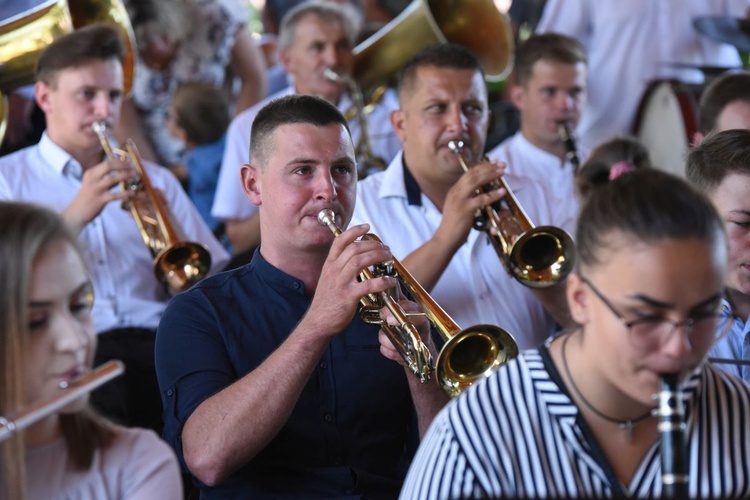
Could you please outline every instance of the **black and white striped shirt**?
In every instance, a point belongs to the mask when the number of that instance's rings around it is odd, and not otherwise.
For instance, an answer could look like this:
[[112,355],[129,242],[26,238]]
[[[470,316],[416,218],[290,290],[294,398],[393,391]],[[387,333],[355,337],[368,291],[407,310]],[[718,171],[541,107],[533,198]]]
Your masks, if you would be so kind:
[[[646,453],[629,485],[623,486],[609,466],[586,423],[578,417],[577,408],[563,389],[564,385],[545,348],[527,351],[500,369],[496,374],[476,384],[449,404],[436,418],[414,458],[401,494],[402,499],[418,499],[532,497],[660,497],[662,488],[659,439]],[[684,384],[687,446],[689,470],[689,490],[691,497],[750,497],[750,387],[740,380],[706,364],[696,371]]]

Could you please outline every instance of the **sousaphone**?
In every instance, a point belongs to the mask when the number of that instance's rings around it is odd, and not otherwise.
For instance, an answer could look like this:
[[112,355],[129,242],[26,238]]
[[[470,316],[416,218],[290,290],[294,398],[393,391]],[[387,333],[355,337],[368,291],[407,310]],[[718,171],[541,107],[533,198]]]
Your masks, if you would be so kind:
[[451,42],[465,46],[477,57],[485,73],[485,79],[490,82],[501,81],[506,77],[512,68],[514,44],[511,24],[506,14],[500,12],[492,0],[414,0],[402,13],[354,49],[355,61],[354,77],[365,92],[369,94],[372,89],[392,76],[415,54],[429,44]]

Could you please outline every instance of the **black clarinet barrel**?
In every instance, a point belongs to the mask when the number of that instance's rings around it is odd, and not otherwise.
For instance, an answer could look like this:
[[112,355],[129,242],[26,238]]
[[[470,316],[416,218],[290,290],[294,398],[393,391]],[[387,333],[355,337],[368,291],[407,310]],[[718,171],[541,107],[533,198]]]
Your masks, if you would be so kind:
[[685,427],[683,407],[678,388],[678,378],[676,374],[663,374],[661,381],[661,386],[658,398],[658,429],[660,437],[661,447],[662,479],[662,498],[678,498],[683,499],[688,497],[688,475],[684,433]]

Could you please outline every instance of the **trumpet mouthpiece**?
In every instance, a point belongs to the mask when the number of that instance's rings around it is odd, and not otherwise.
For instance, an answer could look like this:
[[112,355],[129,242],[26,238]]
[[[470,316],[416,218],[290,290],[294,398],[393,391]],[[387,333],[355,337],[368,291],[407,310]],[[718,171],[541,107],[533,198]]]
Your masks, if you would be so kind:
[[451,140],[448,144],[449,149],[450,149],[455,153],[460,155],[464,147],[464,142],[460,140]]
[[106,122],[102,121],[96,121],[92,123],[92,128],[96,134],[102,134],[106,132],[107,128],[107,126]]
[[321,225],[325,226],[329,226],[335,223],[335,215],[333,211],[329,209],[324,209],[319,212],[318,217],[318,221]]
[[329,68],[328,68],[324,70],[324,74],[325,78],[334,82],[340,82],[342,79],[341,75],[334,71]]

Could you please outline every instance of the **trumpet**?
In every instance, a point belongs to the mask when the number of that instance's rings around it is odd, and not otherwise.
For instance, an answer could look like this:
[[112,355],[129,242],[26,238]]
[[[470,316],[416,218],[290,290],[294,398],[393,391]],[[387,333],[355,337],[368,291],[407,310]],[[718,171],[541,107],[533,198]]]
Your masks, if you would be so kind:
[[565,121],[558,123],[558,136],[563,142],[566,152],[566,159],[572,163],[574,176],[580,168],[580,159],[578,155],[574,134],[570,127],[569,123]]
[[0,416],[0,442],[4,441],[19,431],[50,415],[123,373],[125,364],[118,360],[112,360],[85,374],[69,384],[60,384],[60,392],[49,398],[35,403],[21,410],[11,417]]
[[[493,246],[509,274],[523,285],[532,288],[547,288],[563,281],[572,270],[575,262],[574,244],[571,237],[563,229],[553,226],[536,226],[532,223],[515,196],[503,179],[499,179],[483,187],[483,192],[490,192],[501,187],[508,193],[501,200],[481,208],[474,217],[474,229],[487,232]],[[458,158],[463,170],[468,171],[469,167],[462,154],[464,146],[463,140],[451,140],[448,145]]]
[[211,266],[211,256],[207,249],[199,243],[180,240],[170,220],[169,213],[155,192],[145,171],[141,158],[133,141],[127,140],[125,150],[112,148],[105,121],[93,122],[93,128],[98,136],[108,160],[113,161],[127,161],[135,170],[136,176],[121,183],[121,189],[135,193],[133,198],[123,204],[123,208],[129,210],[135,220],[145,244],[149,249],[154,259],[154,272],[157,279],[163,286],[179,291],[184,291],[205,277]]
[[[379,324],[414,373],[420,376],[422,382],[426,382],[425,373],[436,371],[438,384],[451,397],[458,395],[480,378],[489,376],[503,364],[518,355],[518,346],[512,335],[502,328],[492,325],[476,325],[462,330],[455,322],[430,296],[398,260],[394,259],[374,267],[374,272],[366,269],[360,273],[360,280],[383,276],[396,277],[433,325],[445,342],[438,355],[434,369],[431,363],[431,356],[421,340],[418,333],[392,294],[382,292],[376,296],[366,296],[361,299],[363,307],[359,313],[365,322]],[[325,209],[318,214],[319,223],[329,227],[337,236],[342,232],[335,223],[335,216],[331,210]],[[384,306],[389,308],[399,322],[399,327],[394,328],[380,319],[378,312]],[[368,233],[362,238],[383,243],[376,235]],[[392,309],[391,303],[399,307]]]

